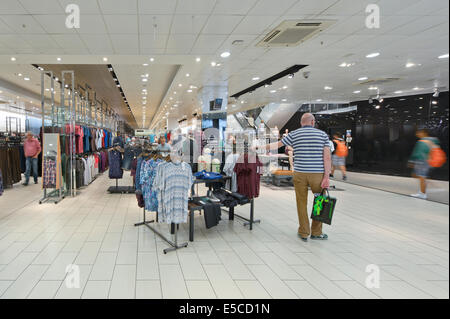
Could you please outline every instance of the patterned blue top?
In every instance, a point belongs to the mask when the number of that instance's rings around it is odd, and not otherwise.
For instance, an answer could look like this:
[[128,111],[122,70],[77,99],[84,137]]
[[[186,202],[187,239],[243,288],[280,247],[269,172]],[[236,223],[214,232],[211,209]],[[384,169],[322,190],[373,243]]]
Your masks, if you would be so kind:
[[324,148],[329,146],[329,140],[326,133],[310,126],[305,126],[301,128],[291,132],[282,139],[282,143],[287,146],[291,146],[294,150],[294,172],[313,173],[324,173],[324,161],[323,156]]
[[159,160],[154,160],[152,159],[147,161],[142,160],[139,179],[140,188],[142,192],[145,204],[145,209],[149,211],[158,211],[158,203],[157,192],[153,187],[153,183],[155,178],[157,166],[163,161]]
[[164,162],[158,166],[155,178],[153,184],[153,189],[157,190],[158,202],[158,217],[161,222],[178,224],[187,222],[188,212],[188,202],[189,192],[194,180],[191,168],[187,163],[183,162],[176,163],[170,162]]

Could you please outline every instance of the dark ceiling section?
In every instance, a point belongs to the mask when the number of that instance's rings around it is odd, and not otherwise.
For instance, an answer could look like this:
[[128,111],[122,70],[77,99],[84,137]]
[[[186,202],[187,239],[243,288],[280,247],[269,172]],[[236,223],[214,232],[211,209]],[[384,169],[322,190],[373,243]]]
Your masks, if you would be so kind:
[[97,101],[102,101],[102,100],[133,128],[137,128],[138,126],[133,115],[129,110],[122,97],[110,72],[107,65],[86,65],[52,64],[50,65],[38,65],[47,70],[52,71],[56,77],[61,77],[61,71],[74,71],[75,75],[75,87],[81,86],[81,87],[85,88],[87,84],[92,90],[96,92]]

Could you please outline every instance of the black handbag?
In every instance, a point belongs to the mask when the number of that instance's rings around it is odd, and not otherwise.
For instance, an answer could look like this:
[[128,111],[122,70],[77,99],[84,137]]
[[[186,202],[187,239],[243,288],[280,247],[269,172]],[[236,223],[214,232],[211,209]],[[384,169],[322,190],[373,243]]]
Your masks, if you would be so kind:
[[314,197],[313,207],[312,210],[311,219],[330,225],[331,225],[333,217],[337,199],[330,197],[328,189],[323,189],[321,193]]

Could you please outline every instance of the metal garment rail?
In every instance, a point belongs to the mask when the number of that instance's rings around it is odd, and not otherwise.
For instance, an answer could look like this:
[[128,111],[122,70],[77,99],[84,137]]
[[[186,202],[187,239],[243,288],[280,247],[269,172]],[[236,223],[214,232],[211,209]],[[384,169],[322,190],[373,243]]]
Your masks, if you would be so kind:
[[164,254],[167,254],[167,252],[174,251],[178,249],[187,247],[189,243],[185,242],[180,244],[178,244],[178,236],[177,236],[179,225],[177,224],[172,223],[170,226],[171,230],[171,234],[174,234],[174,239],[173,241],[169,239],[162,234],[158,230],[148,224],[154,223],[158,221],[158,213],[156,213],[156,220],[147,221],[146,218],[146,211],[144,206],[143,211],[143,221],[139,223],[137,223],[133,226],[140,226],[144,225],[156,234],[162,239],[170,245],[172,247],[166,248],[163,250]]

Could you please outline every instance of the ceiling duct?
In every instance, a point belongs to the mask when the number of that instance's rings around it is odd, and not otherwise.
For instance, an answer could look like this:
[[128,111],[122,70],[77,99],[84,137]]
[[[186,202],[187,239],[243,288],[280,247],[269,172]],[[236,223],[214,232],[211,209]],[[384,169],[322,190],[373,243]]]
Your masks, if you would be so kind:
[[256,45],[259,47],[292,47],[300,44],[313,37],[320,32],[326,29],[333,24],[336,20],[325,20],[321,21],[313,20],[286,20],[273,30],[267,34],[265,38]]

